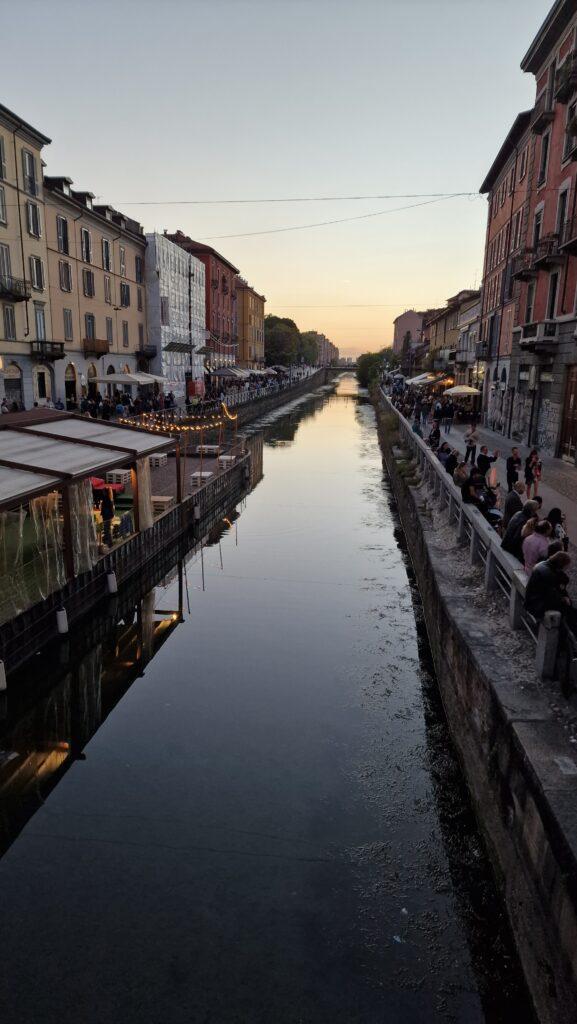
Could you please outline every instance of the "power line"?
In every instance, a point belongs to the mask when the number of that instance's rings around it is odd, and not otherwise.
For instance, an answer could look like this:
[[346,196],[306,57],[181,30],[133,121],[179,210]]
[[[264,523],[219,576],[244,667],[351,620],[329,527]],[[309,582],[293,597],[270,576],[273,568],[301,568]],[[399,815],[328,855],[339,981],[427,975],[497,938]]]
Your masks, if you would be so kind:
[[223,239],[247,237],[304,230],[318,227],[345,223],[377,217],[434,204],[453,198],[460,197],[460,194],[448,194],[439,198],[431,199],[423,202],[381,211],[345,218],[294,226],[247,232],[214,236],[206,236],[200,241],[207,241]]
[[439,192],[396,194],[383,194],[336,196],[316,196],[248,199],[217,199],[150,201],[118,201],[118,205],[129,206],[149,206],[194,205],[228,205],[282,203],[355,201],[370,200],[431,198],[445,198],[457,196],[463,197],[478,196],[479,192],[443,193]]

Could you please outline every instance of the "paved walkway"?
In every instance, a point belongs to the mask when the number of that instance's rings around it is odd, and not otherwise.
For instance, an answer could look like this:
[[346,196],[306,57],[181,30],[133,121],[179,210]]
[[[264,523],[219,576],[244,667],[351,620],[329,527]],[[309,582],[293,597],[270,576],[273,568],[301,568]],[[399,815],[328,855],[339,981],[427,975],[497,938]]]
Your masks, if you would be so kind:
[[[547,514],[552,507],[560,507],[566,515],[567,531],[573,545],[577,544],[577,467],[556,458],[542,456],[542,478],[539,485],[539,493],[543,498],[543,514]],[[506,495],[506,461],[513,447],[518,447],[524,468],[524,461],[528,454],[529,449],[513,442],[497,432],[478,426],[477,431],[481,439],[480,444],[487,444],[490,455],[497,449],[501,454],[496,464],[499,480]],[[447,440],[464,452],[465,448],[463,437],[468,427],[468,424],[454,424]],[[441,426],[441,441],[447,439]],[[519,479],[524,480],[522,471]]]

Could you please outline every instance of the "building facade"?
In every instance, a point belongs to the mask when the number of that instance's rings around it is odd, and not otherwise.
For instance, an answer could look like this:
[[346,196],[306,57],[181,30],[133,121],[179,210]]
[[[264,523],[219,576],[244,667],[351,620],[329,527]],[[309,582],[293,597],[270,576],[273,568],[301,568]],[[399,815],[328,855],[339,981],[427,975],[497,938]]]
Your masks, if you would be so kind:
[[266,296],[260,294],[242,278],[238,277],[236,281],[238,334],[238,365],[244,368],[257,369],[264,367],[265,359],[264,324]]
[[178,400],[187,395],[204,395],[204,379],[205,312],[206,304],[204,263],[162,234],[146,234],[145,277],[149,343],[154,352],[151,362],[151,370],[167,379],[167,388],[171,389]]
[[458,317],[457,326],[459,332],[455,357],[455,384],[471,386],[482,390],[484,371],[484,366],[477,363],[477,345],[480,333],[481,317],[481,300],[479,292],[477,297],[463,303]]
[[52,326],[50,313],[44,196],[42,176],[42,150],[51,142],[48,138],[0,104],[0,360],[0,396],[6,395],[9,403],[30,408],[35,401],[44,405],[51,397],[54,389],[51,357],[61,355],[61,348],[57,345],[52,349]]
[[407,310],[401,314],[393,321],[394,325],[393,352],[397,355],[401,356],[408,346],[414,346],[420,342],[422,338],[423,324],[423,313],[412,310]]
[[52,325],[52,340],[46,347],[43,359],[51,376],[52,396],[64,400],[68,409],[74,409],[82,397],[103,388],[95,379],[113,373],[150,369],[151,351],[148,344],[144,275],[146,242],[141,225],[108,206],[95,205],[93,193],[73,190],[70,178],[45,176],[44,185],[49,294]]
[[317,335],[318,353],[318,362],[320,366],[328,366],[338,364],[339,358],[339,349],[323,334]]
[[206,365],[208,370],[235,364],[238,357],[238,323],[236,281],[238,273],[238,269],[211,247],[194,241],[179,230],[173,234],[166,234],[167,238],[199,259],[205,266],[205,319],[207,335],[206,345],[207,351]]
[[465,289],[448,299],[445,307],[425,317],[424,329],[428,342],[428,360],[430,369],[454,373],[456,366],[456,357],[460,334],[459,319],[461,312],[479,299],[479,291],[472,289]]

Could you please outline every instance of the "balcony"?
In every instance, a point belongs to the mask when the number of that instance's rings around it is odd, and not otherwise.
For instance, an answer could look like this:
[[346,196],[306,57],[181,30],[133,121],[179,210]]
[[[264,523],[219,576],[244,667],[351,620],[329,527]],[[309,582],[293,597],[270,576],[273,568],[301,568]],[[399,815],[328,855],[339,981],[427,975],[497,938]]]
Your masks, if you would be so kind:
[[31,288],[25,280],[14,277],[10,275],[0,275],[0,298],[9,300],[13,302],[25,301],[29,299],[31,295]]
[[[139,355],[146,359],[151,360],[155,358],[157,354],[157,346],[153,344],[141,344],[139,348]],[[186,350],[190,351],[190,345],[185,346]]]
[[560,248],[567,253],[573,254],[577,254],[577,215],[566,221],[563,227]]
[[484,361],[488,361],[490,357],[490,346],[488,341],[478,342],[475,346],[475,360],[480,362]]
[[517,280],[526,281],[534,278],[537,274],[535,267],[535,254],[533,249],[526,249],[513,259],[512,264],[512,278]]
[[33,340],[31,343],[31,355],[39,359],[46,361],[53,361],[64,358],[65,354],[65,350],[64,343],[44,340]]
[[554,120],[555,112],[555,104],[547,89],[539,98],[536,103],[532,114],[531,123],[531,131],[535,134],[542,135],[548,126]]
[[110,347],[108,340],[85,338],[83,341],[83,351],[85,356],[99,357],[108,354]]
[[573,52],[567,56],[563,65],[557,70],[555,78],[554,95],[555,100],[560,103],[566,104],[573,94],[577,89],[577,53]]
[[540,269],[547,269],[564,261],[566,254],[560,250],[559,237],[558,233],[553,233],[542,236],[536,246],[534,258],[534,267]]
[[557,341],[557,323],[553,321],[527,323],[522,326],[519,341],[520,348],[524,351],[543,353],[551,352]]

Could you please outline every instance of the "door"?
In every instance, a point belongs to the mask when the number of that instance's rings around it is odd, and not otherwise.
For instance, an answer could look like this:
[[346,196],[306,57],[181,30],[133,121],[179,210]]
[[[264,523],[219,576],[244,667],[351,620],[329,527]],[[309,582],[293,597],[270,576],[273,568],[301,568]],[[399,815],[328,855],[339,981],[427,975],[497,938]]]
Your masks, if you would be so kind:
[[560,456],[567,461],[575,462],[577,447],[577,365],[568,368],[565,398],[563,410],[560,450]]
[[22,373],[19,367],[15,363],[11,363],[6,369],[4,379],[5,394],[10,407],[15,402],[19,409],[23,409]]

